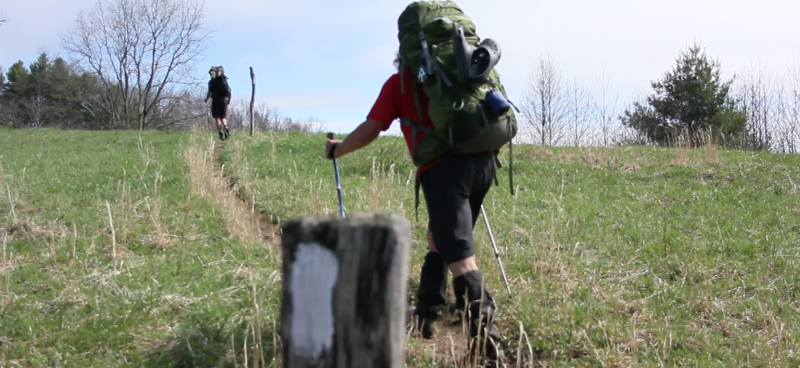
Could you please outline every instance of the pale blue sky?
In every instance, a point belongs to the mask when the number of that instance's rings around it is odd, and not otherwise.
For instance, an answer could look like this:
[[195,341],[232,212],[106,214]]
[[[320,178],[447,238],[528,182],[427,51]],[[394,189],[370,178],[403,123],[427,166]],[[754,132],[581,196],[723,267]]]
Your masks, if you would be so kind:
[[[532,64],[541,54],[550,53],[567,79],[580,78],[587,83],[599,76],[603,66],[610,75],[621,102],[627,102],[636,90],[647,91],[651,80],[658,78],[671,67],[679,51],[695,40],[701,41],[709,54],[720,59],[726,76],[744,69],[750,60],[758,60],[770,71],[782,72],[793,58],[800,54],[800,2],[783,0],[611,0],[602,2],[585,0],[542,1],[522,0],[462,0],[457,2],[476,24],[480,37],[497,39],[503,49],[503,57],[498,67],[509,94],[518,102]],[[393,71],[392,62],[397,43],[396,19],[409,0],[358,1],[352,0],[329,1],[315,0],[278,1],[268,0],[226,0],[206,2],[208,28],[214,31],[209,50],[197,66],[196,77],[205,79],[210,65],[225,65],[235,97],[250,99],[249,67],[254,66],[258,77],[257,100],[279,108],[284,114],[297,118],[315,116],[327,122],[330,130],[346,132],[363,120],[385,80]],[[2,0],[0,11],[10,22],[0,28],[0,64],[6,68],[18,60],[31,62],[42,48],[61,54],[58,35],[69,30],[79,10],[91,8],[95,0]]]

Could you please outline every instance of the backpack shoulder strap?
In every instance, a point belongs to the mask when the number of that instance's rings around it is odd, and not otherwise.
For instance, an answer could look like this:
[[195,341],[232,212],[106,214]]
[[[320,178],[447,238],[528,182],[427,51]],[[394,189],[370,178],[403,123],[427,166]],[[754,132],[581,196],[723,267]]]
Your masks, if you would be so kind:
[[[412,131],[411,136],[411,151],[412,159],[416,166],[416,141],[417,135],[421,132],[424,134],[430,134],[434,131],[429,128],[415,122],[409,118],[404,116],[400,118],[400,123],[405,126],[411,127]],[[418,220],[419,193],[420,188],[421,184],[418,175],[415,179],[415,218]]]

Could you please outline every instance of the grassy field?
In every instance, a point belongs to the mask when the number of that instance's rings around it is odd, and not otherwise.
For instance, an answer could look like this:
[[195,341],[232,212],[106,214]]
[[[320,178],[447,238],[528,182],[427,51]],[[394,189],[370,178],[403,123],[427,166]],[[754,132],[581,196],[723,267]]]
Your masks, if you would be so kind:
[[[207,133],[196,139],[186,134],[118,132],[85,132],[46,130],[3,130],[0,134],[0,193],[2,197],[0,243],[0,367],[231,367],[258,358],[271,359],[273,326],[270,318],[279,304],[279,276],[275,272],[280,255],[243,229],[242,216],[231,217],[231,205],[214,192],[213,142]],[[264,339],[263,349],[257,349],[253,338]],[[109,223],[108,207],[114,226]]]
[[[235,367],[273,364],[276,320],[280,303],[280,252],[255,223],[250,208],[232,196],[220,174],[224,171],[267,220],[276,223],[307,214],[334,214],[338,211],[332,163],[322,157],[324,136],[301,133],[266,134],[251,138],[237,133],[221,152],[222,168],[216,167],[212,134],[4,130],[0,132],[0,241],[0,367]],[[726,151],[711,147],[694,150],[641,147],[593,148],[553,148],[514,146],[515,196],[509,194],[507,167],[498,171],[499,187],[494,187],[485,204],[515,295],[508,297],[482,221],[476,229],[479,262],[499,305],[500,326],[508,339],[508,355],[522,366],[610,367],[794,367],[800,365],[799,257],[800,207],[798,188],[800,158],[789,155]],[[370,147],[339,160],[347,212],[390,211],[408,218],[414,230],[410,287],[414,290],[425,249],[424,232],[427,216],[423,201],[414,220],[413,169],[401,138],[383,138]],[[450,359],[440,346],[410,338],[408,367],[448,366]]]

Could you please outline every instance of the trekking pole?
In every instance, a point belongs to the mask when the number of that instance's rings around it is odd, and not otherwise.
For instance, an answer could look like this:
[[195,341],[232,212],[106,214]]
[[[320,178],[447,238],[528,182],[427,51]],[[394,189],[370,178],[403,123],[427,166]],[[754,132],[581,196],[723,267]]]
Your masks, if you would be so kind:
[[512,294],[504,268],[503,264],[501,260],[492,230],[487,217],[485,209],[483,205],[481,205],[481,210],[490,238],[494,251],[496,257],[498,261],[505,284],[510,296]]
[[[337,190],[339,205],[340,214],[341,218],[345,218],[345,214],[342,197],[341,191],[341,187],[339,175],[338,166],[336,158],[333,158],[333,163],[334,167]],[[327,137],[330,139],[334,139],[334,133],[327,133]]]

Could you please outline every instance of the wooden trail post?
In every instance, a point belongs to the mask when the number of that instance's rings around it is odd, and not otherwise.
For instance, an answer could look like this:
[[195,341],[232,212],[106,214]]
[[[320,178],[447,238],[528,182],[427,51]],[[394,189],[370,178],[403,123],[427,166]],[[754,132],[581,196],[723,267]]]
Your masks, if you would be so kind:
[[405,342],[406,296],[410,239],[410,225],[404,218],[393,214],[354,214],[345,219],[326,217],[306,217],[288,222],[283,227],[283,280],[281,314],[282,360],[284,368],[365,368],[369,367],[400,368],[404,366]]
[[256,85],[255,75],[253,67],[250,67],[250,75],[251,77],[252,89],[250,107],[250,136],[252,137],[254,134],[254,105]]

